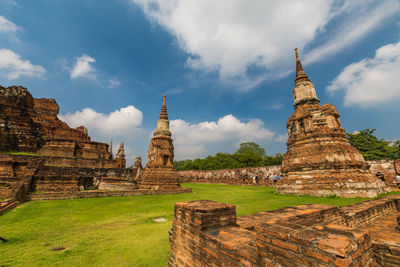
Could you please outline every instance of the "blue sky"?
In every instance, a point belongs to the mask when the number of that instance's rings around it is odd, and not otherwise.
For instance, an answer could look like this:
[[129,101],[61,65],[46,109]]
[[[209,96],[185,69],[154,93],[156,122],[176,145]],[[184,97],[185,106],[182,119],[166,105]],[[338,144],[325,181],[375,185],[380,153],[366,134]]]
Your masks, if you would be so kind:
[[393,140],[400,139],[400,124],[398,117],[400,110],[400,0],[330,0],[288,1],[204,0],[200,1],[178,0],[163,1],[159,0],[79,0],[59,1],[47,0],[25,1],[0,0],[0,86],[21,85],[27,87],[34,97],[55,98],[60,106],[60,118],[73,126],[86,125],[93,140],[107,142],[113,138],[115,152],[120,141],[125,141],[129,165],[135,156],[140,156],[146,161],[147,148],[161,108],[163,94],[167,94],[167,105],[174,141],[176,159],[203,157],[218,152],[234,152],[242,141],[255,141],[264,147],[269,155],[286,151],[286,122],[293,111],[292,92],[295,66],[294,47],[299,48],[304,68],[314,85],[322,104],[333,103],[341,115],[342,126],[349,132],[375,127],[378,137]]

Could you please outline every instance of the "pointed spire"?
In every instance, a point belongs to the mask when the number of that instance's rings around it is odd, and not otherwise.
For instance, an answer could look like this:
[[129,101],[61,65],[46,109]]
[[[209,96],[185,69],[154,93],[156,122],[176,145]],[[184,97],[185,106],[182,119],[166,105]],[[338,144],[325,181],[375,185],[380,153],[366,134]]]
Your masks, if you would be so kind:
[[159,119],[169,120],[168,119],[168,117],[166,105],[166,95],[164,95],[163,99],[163,103]]
[[310,81],[304,70],[302,65],[300,59],[297,48],[295,48],[296,60],[296,74],[295,83],[300,80],[303,80]]

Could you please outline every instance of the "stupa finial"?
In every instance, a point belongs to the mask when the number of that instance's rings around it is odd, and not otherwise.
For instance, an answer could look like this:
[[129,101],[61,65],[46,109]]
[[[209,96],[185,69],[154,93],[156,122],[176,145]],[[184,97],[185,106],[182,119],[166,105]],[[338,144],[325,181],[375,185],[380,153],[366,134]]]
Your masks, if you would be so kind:
[[169,120],[168,119],[168,117],[166,105],[166,95],[164,95],[163,99],[163,103],[159,119]]
[[295,48],[296,60],[296,73],[295,84],[298,80],[303,79],[309,81],[310,81],[304,70],[302,65],[300,59],[297,48]]

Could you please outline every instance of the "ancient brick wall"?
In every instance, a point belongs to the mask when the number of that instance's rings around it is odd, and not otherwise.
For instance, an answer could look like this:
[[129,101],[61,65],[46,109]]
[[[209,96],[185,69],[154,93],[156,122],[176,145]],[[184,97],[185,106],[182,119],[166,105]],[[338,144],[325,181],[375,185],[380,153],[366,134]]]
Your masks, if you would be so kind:
[[43,141],[42,139],[43,133],[39,125],[32,119],[35,114],[33,107],[33,100],[32,95],[28,92],[26,88],[18,86],[13,86],[6,88],[0,86],[0,150],[7,151],[11,150],[29,152],[34,152],[42,145]]
[[107,144],[96,142],[91,142],[86,128],[81,126],[74,129],[70,127],[64,122],[58,119],[59,107],[54,99],[48,99],[44,98],[38,99],[33,98],[26,88],[19,86],[14,86],[6,88],[0,86],[0,150],[7,151],[16,151],[33,152],[43,156],[56,157],[77,157],[91,159],[111,159],[112,155],[109,153]]
[[0,155],[0,198],[8,199],[12,191],[17,185],[18,182],[23,176],[27,171],[27,167],[30,161],[27,157],[23,156],[15,157],[11,155]]
[[366,229],[361,230],[360,226],[382,218],[392,213],[399,213],[400,196],[388,196],[381,199],[369,201],[343,208],[321,205],[306,205],[293,207],[236,218],[235,206],[223,203],[219,203],[205,200],[179,203],[175,203],[175,215],[170,232],[170,239],[171,253],[168,265],[173,266],[376,266],[381,263],[389,263],[396,259],[396,248],[400,248],[400,244],[389,238],[385,244],[378,246]]
[[395,165],[396,167],[398,172],[400,172],[400,159],[396,159],[398,160],[383,160],[367,161],[368,164],[370,164],[370,172],[374,175],[378,172],[384,173],[386,181],[386,183],[390,186],[394,186],[393,182],[396,176]]
[[[203,183],[224,184],[229,184],[252,185],[256,185],[269,186],[273,185],[272,176],[280,174],[280,166],[265,166],[261,167],[257,167],[243,168],[233,169],[211,170],[196,170],[180,171],[178,172],[181,178],[181,182]],[[257,177],[257,183],[255,183],[255,177]]]
[[64,122],[58,119],[57,115],[59,114],[59,107],[54,99],[49,99],[43,98],[39,99],[33,98],[34,104],[33,108],[35,112],[32,118],[36,123],[40,124],[43,131],[46,139],[54,139],[73,140],[79,142],[90,141],[90,137],[89,137],[86,129],[81,127],[74,129],[70,127]]
[[[276,175],[280,174],[280,164],[275,166],[268,166],[244,168],[215,170],[195,170],[179,171],[181,182],[186,183],[188,182],[193,183],[228,184],[237,185],[250,185],[273,186],[272,175]],[[370,166],[370,172],[374,175],[379,171],[385,174],[386,181],[389,186],[396,186],[393,183],[395,175],[394,161],[399,172],[400,170],[400,159],[395,160],[385,160],[367,161]],[[255,176],[259,177],[257,183],[254,183],[254,178]]]

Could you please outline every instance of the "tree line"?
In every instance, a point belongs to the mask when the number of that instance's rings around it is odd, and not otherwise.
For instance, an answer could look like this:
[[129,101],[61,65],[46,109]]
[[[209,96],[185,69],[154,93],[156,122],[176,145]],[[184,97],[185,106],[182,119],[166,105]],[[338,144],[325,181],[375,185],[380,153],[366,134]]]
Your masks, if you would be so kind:
[[239,148],[236,152],[232,154],[226,153],[218,153],[214,156],[209,156],[203,159],[198,158],[193,160],[187,160],[175,161],[174,164],[176,170],[204,170],[227,169],[250,167],[254,167],[272,165],[280,165],[282,162],[283,154],[278,153],[274,156],[270,156],[266,155],[265,149],[261,147],[254,142],[244,142],[246,143],[241,143]]
[[357,148],[363,156],[365,160],[371,160],[392,159],[396,159],[400,158],[400,140],[396,141],[387,141],[383,139],[379,139],[373,134],[376,129],[365,129],[361,131],[351,134],[347,134],[350,144]]
[[[203,159],[198,158],[193,160],[187,160],[175,161],[174,164],[176,170],[204,170],[227,169],[264,166],[277,165],[281,165],[284,154],[278,153],[273,156],[268,156],[264,148],[254,142],[244,142],[246,143],[241,143],[239,148],[234,154],[224,153],[218,153],[214,156],[209,156]],[[375,129],[364,129],[364,130],[347,135],[350,144],[357,148],[366,160],[396,159],[400,158],[400,141],[387,141],[383,139],[378,139],[374,134]]]

